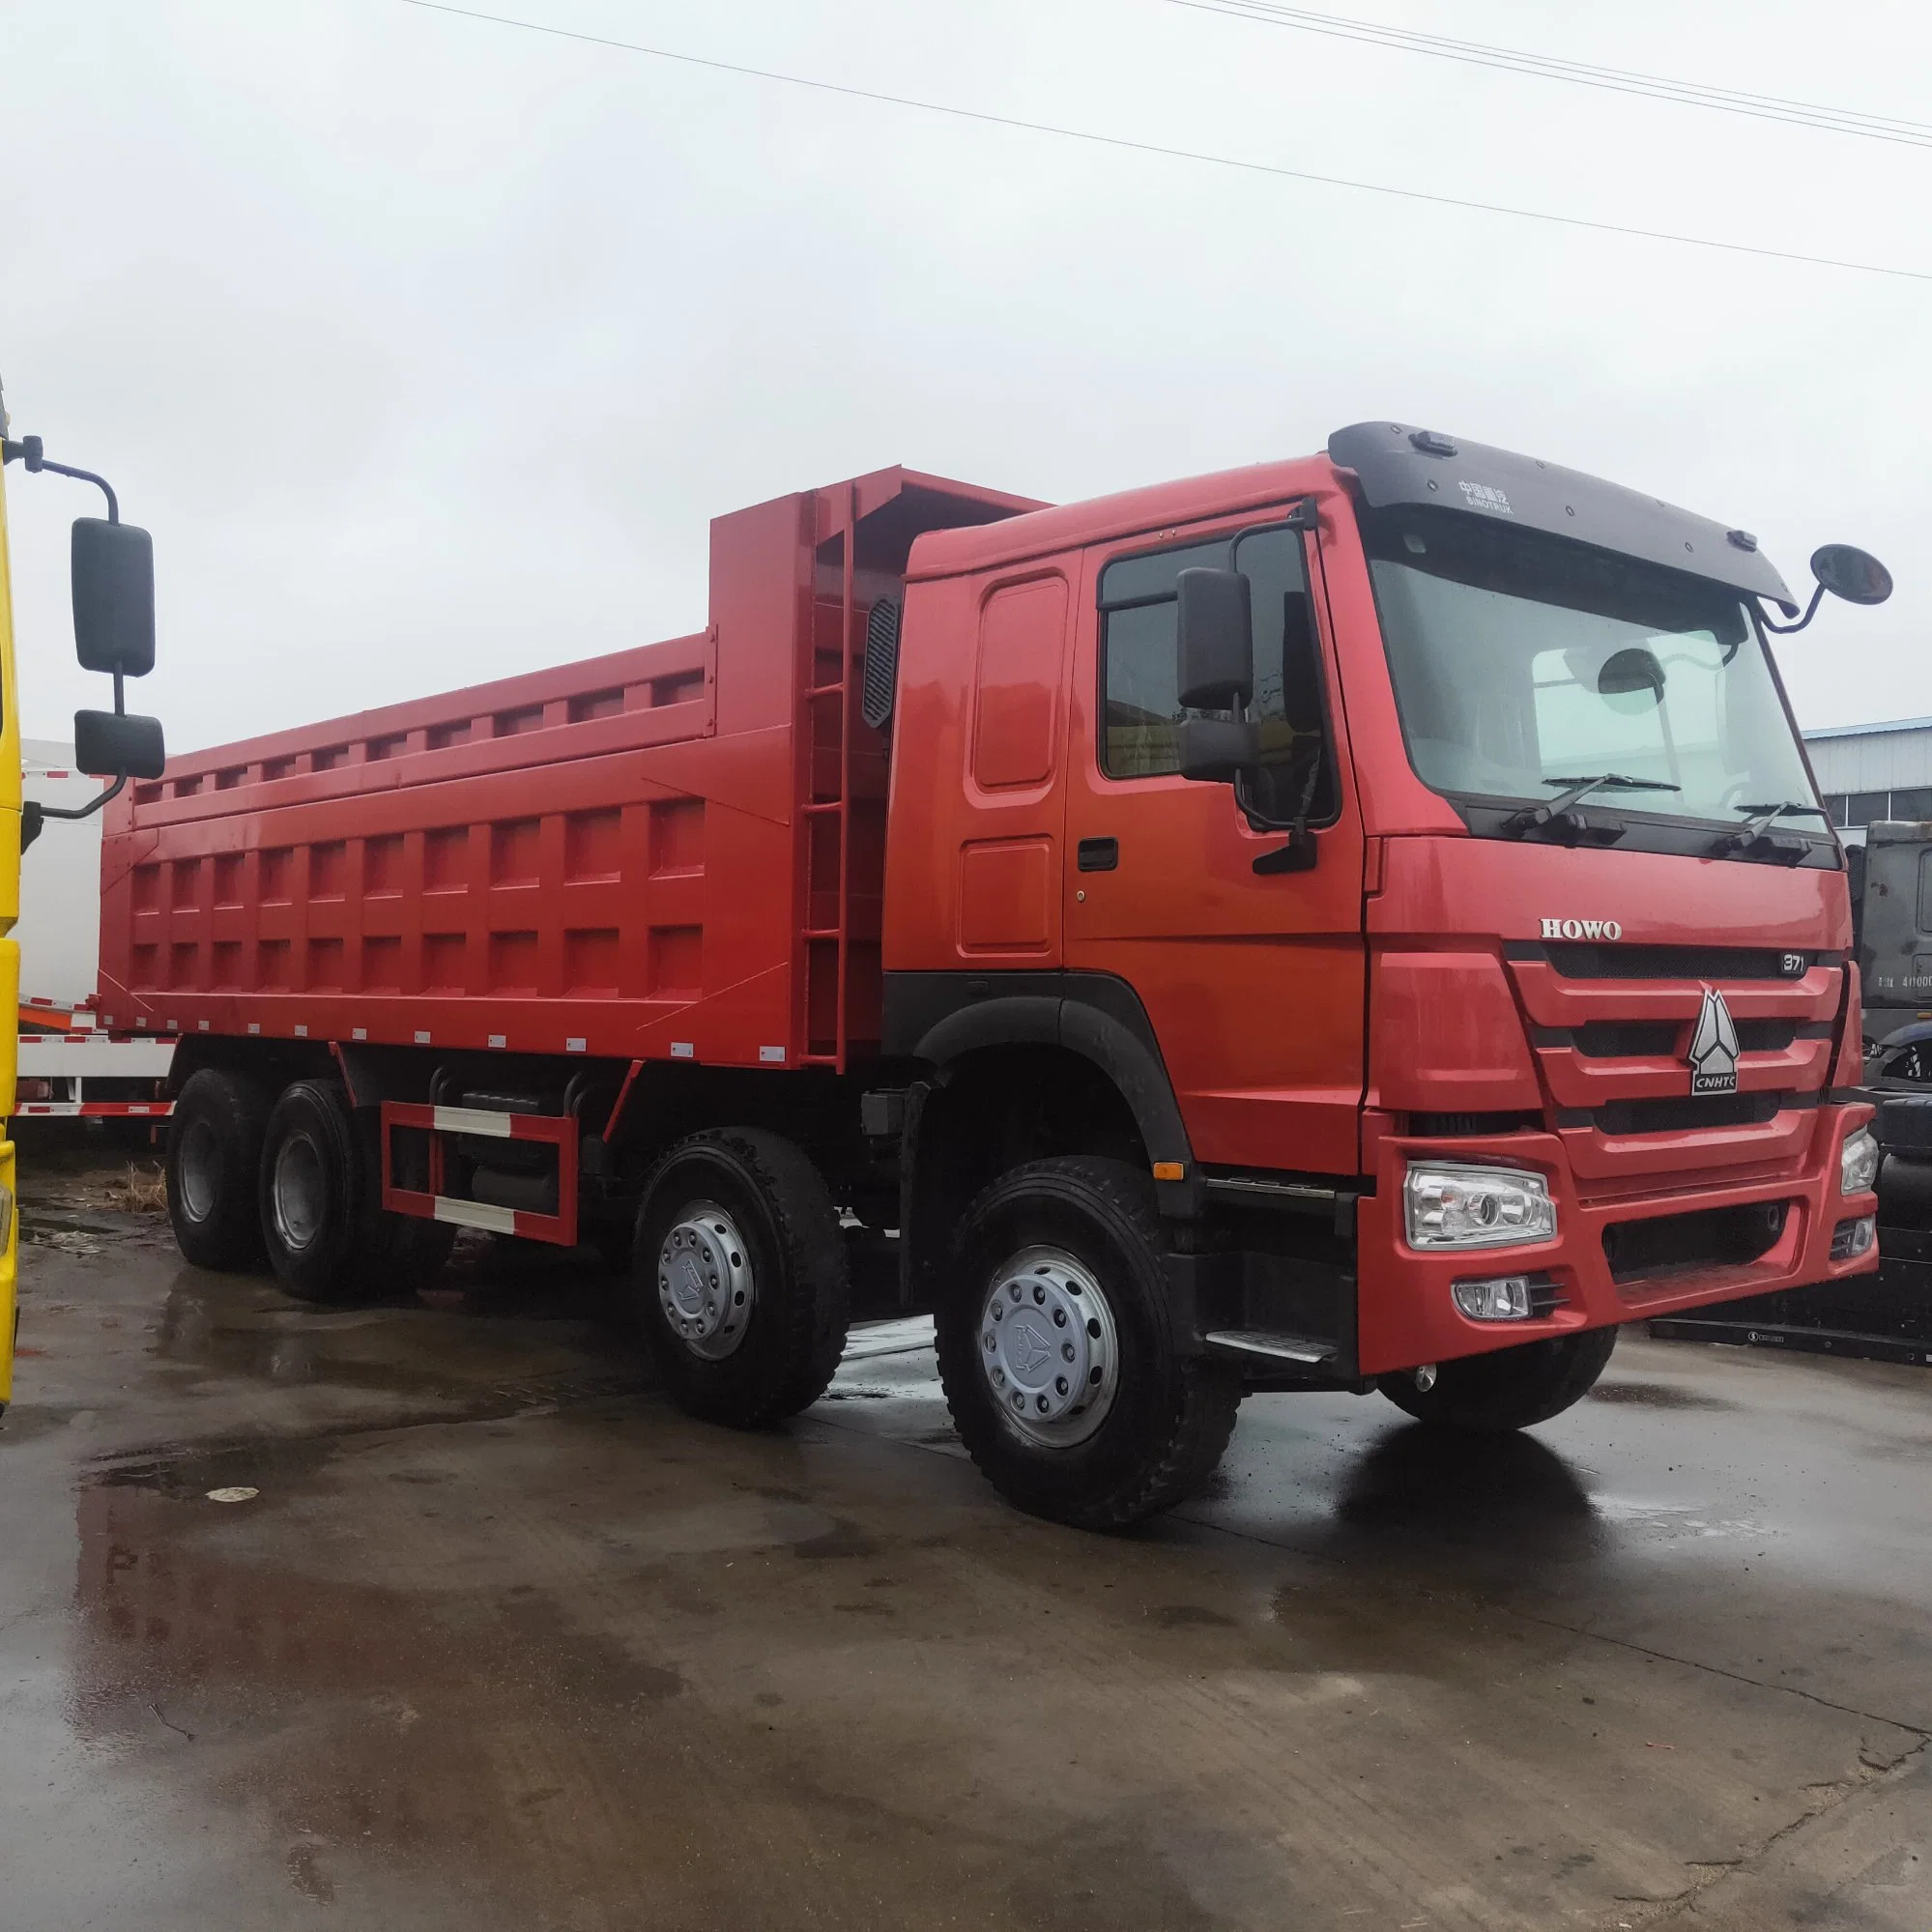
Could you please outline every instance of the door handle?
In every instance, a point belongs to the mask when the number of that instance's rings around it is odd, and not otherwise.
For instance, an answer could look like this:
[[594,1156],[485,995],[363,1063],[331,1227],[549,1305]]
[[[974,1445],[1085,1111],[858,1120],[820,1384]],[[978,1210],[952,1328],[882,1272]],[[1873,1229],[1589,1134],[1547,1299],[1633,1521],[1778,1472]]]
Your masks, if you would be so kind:
[[1118,865],[1118,840],[1112,837],[1081,838],[1077,849],[1077,865],[1080,872],[1111,871]]

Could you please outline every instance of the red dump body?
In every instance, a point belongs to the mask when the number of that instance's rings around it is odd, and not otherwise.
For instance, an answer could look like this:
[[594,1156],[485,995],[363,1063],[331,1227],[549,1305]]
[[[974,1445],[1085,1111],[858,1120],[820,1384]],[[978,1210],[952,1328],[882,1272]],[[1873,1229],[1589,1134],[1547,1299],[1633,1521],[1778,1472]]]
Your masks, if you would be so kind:
[[628,1058],[692,1058],[713,1065],[843,1065],[849,1044],[878,1040],[885,772],[880,739],[864,726],[840,663],[879,582],[901,578],[915,534],[1038,507],[1029,502],[895,469],[720,517],[711,525],[709,629],[691,636],[186,756],[110,808],[102,857],[101,1006],[110,1027]]

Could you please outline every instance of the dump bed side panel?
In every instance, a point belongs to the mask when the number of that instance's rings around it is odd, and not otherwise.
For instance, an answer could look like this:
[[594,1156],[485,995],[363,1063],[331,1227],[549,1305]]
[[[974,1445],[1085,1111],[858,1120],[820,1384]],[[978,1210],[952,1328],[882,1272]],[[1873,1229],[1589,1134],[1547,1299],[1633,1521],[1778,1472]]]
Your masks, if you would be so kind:
[[[624,1056],[683,1056],[750,1066],[791,1056],[793,740],[787,604],[777,611],[725,609],[724,629],[175,762],[115,815],[102,851],[102,1005],[115,1026]],[[736,682],[758,693],[735,706],[736,730],[719,730],[721,638]]]
[[716,518],[710,533],[710,628],[699,634],[182,757],[110,807],[102,851],[101,1008],[115,1028],[769,1066],[845,1063],[878,1040],[886,742],[856,715],[867,615],[875,598],[901,593],[910,544],[924,531],[1006,518],[1034,505],[903,470],[890,470]]

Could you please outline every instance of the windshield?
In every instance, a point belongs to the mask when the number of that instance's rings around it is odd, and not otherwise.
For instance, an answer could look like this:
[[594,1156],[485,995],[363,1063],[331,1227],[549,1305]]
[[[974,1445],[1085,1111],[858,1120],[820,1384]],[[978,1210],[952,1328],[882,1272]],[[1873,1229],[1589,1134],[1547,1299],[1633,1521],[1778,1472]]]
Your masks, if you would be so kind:
[[1750,614],[1737,593],[1702,580],[1541,534],[1445,511],[1401,509],[1363,519],[1387,651],[1411,760],[1421,778],[1438,792],[1542,803],[1590,778],[1611,783],[1592,793],[1591,808],[1738,822],[1741,815],[1781,807],[1792,829],[1821,829],[1815,795]]

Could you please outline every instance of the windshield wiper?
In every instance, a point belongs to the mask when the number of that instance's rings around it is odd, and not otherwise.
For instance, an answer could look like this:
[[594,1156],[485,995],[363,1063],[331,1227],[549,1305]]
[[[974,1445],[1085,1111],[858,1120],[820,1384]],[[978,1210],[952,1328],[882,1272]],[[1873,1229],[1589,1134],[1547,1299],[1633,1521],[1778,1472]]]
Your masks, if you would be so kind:
[[1828,814],[1819,806],[1802,801],[1787,801],[1770,803],[1742,803],[1732,809],[1750,815],[1745,824],[1720,836],[1713,848],[1714,852],[1747,851],[1764,839],[1776,820],[1788,814],[1808,815],[1828,820]]
[[1681,791],[1681,786],[1665,781],[1653,781],[1611,772],[1583,777],[1553,775],[1543,777],[1540,782],[1566,788],[1556,798],[1514,815],[1503,824],[1505,832],[1514,835],[1538,828],[1567,815],[1574,805],[1591,793],[1600,789]]

